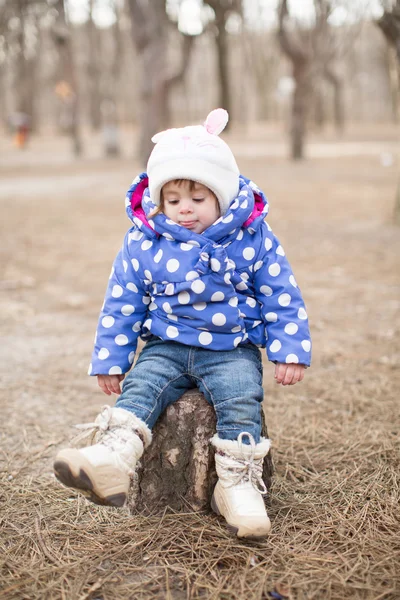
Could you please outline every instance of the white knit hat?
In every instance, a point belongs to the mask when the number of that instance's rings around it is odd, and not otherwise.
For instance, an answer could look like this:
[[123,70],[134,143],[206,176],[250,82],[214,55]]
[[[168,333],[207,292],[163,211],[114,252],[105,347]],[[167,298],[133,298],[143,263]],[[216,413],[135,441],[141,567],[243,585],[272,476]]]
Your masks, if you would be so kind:
[[159,207],[160,201],[160,193],[164,184],[175,179],[189,179],[204,185],[214,192],[220,204],[221,215],[225,214],[231,202],[237,196],[239,189],[239,170],[232,152],[227,144],[217,136],[225,129],[229,116],[225,109],[214,109],[208,116],[204,125],[193,126],[171,129],[158,133],[152,137],[152,141],[156,144],[149,158],[147,166],[150,196],[153,203]]

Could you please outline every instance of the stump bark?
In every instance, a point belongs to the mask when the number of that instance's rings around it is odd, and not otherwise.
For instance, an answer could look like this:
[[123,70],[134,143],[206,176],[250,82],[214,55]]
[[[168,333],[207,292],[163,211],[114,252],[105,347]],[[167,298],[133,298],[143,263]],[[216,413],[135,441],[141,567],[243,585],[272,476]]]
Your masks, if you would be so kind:
[[[188,510],[209,510],[212,493],[217,479],[214,460],[214,450],[209,441],[216,431],[216,419],[214,410],[198,390],[187,391],[176,403],[170,405],[158,421],[153,430],[153,440],[141,459],[133,484],[130,503],[131,509],[135,512],[155,513],[163,511],[167,506],[177,511]],[[272,459],[270,453],[264,459],[263,476],[264,482],[269,490],[273,469]],[[264,417],[262,413],[262,436],[268,437]]]

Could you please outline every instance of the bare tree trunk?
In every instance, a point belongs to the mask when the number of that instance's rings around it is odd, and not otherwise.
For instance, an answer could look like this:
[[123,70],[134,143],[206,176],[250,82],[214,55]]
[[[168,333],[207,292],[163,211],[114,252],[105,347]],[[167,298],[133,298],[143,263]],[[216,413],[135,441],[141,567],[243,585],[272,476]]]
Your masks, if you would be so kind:
[[293,96],[292,109],[291,134],[291,155],[294,160],[298,160],[304,158],[304,146],[306,130],[307,107],[309,98],[311,70],[311,56],[305,47],[294,40],[289,34],[285,25],[285,19],[288,15],[287,0],[282,0],[279,10],[279,27],[278,36],[282,50],[292,62],[293,71],[293,75],[295,82],[295,88]]
[[[134,482],[130,502],[131,507],[134,511],[161,512],[168,506],[176,510],[184,510],[189,507],[195,510],[209,510],[213,489],[217,480],[214,461],[214,451],[209,441],[216,431],[215,411],[197,389],[186,393],[174,404],[168,407],[157,423],[153,431],[153,441],[142,457],[141,464]],[[269,453],[264,461],[263,478],[269,489],[274,466]],[[262,435],[269,437],[263,418]]]
[[89,51],[87,61],[87,76],[89,103],[89,110],[91,125],[93,130],[98,131],[101,125],[101,113],[100,108],[102,99],[99,82],[99,66],[98,62],[100,58],[100,48],[98,32],[93,19],[93,0],[89,0],[89,15],[87,23],[87,28],[89,47]]
[[64,6],[64,0],[57,0],[55,7],[58,13],[58,18],[53,33],[54,39],[58,49],[60,64],[60,77],[69,87],[70,93],[64,100],[68,103],[69,113],[69,131],[73,145],[73,151],[76,156],[80,155],[82,151],[82,147],[79,126],[79,97],[71,44],[71,34],[68,28],[66,18]]
[[336,73],[332,67],[328,66],[325,69],[325,75],[326,79],[330,82],[333,87],[334,99],[334,122],[337,132],[343,133],[345,124],[345,113],[344,109],[343,88],[343,81],[341,77]]
[[169,21],[166,12],[166,0],[154,0],[150,3],[144,3],[139,0],[128,0],[132,29],[133,42],[136,48],[141,65],[140,100],[141,108],[140,113],[139,156],[144,166],[153,147],[151,138],[155,133],[168,127],[170,123],[169,102],[170,91],[173,86],[182,80],[189,64],[193,38],[192,36],[185,36],[182,51],[181,65],[174,74],[169,74],[167,59]]

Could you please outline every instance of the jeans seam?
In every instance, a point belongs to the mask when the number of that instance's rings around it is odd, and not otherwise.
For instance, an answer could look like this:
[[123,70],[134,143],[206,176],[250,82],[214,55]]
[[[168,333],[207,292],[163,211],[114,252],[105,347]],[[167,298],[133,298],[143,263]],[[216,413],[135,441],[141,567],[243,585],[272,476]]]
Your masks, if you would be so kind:
[[154,403],[153,408],[149,413],[148,417],[151,417],[157,406],[159,398],[160,398],[163,393],[168,387],[171,384],[182,377],[187,376],[191,377],[189,373],[185,372],[186,373],[182,373],[178,376],[171,380],[163,387],[158,395],[155,399]]
[[216,411],[216,405],[215,405],[213,396],[211,392],[205,382],[203,378],[198,376],[193,375],[192,377],[197,380],[201,381],[202,384],[209,394],[214,408],[215,413]]

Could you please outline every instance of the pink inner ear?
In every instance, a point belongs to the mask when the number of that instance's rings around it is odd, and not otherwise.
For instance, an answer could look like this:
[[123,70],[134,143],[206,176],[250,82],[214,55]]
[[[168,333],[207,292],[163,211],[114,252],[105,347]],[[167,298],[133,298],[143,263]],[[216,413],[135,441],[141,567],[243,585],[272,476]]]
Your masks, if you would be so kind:
[[206,130],[211,134],[218,135],[222,132],[226,125],[228,120],[228,114],[226,110],[220,108],[215,110],[211,111],[206,120],[205,125]]

